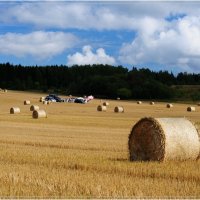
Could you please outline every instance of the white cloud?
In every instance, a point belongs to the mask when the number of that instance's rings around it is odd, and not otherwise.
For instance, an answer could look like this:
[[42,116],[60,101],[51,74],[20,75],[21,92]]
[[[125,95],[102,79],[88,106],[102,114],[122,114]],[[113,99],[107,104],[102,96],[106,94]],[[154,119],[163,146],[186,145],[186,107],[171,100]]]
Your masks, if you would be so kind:
[[17,57],[21,57],[29,55],[36,57],[40,59],[49,58],[56,55],[61,53],[68,48],[72,48],[77,41],[77,38],[73,35],[69,33],[57,32],[48,32],[38,31],[36,32],[29,33],[27,34],[9,33],[2,35],[0,35],[0,53],[3,54],[9,55],[13,55]]
[[177,66],[184,69],[191,70],[195,70],[200,69],[199,60],[200,62],[200,17],[184,17],[184,18],[171,22],[163,21],[165,20],[149,19],[144,19],[140,27],[138,25],[138,34],[136,38],[131,42],[133,43],[124,44],[121,49],[119,58],[121,62],[134,65],[144,65],[150,63],[171,66]]
[[154,18],[165,18],[171,14],[184,13],[188,15],[199,15],[200,11],[200,2],[140,2],[105,2],[97,3],[75,2],[77,3],[69,2],[24,2],[8,4],[0,9],[1,14],[0,18],[0,22],[5,24],[9,23],[13,23],[17,24],[20,23],[34,25],[35,27],[44,28],[64,28],[95,29],[101,30],[104,29],[110,30],[127,29],[135,30],[137,25],[137,21],[141,19],[145,16],[150,16]]
[[78,52],[72,55],[68,55],[67,57],[68,63],[67,61],[67,65],[71,66],[76,64],[78,65],[95,64],[107,64],[114,65],[116,63],[114,58],[106,54],[105,50],[102,48],[97,49],[95,54],[94,52],[93,54],[91,46],[87,45],[82,48],[82,53],[80,53]]

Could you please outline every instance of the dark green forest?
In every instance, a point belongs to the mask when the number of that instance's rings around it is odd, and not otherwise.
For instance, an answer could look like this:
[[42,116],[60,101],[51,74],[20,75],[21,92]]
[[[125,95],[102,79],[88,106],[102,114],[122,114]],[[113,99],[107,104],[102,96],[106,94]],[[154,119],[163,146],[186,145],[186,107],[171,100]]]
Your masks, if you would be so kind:
[[0,64],[0,87],[12,90],[37,91],[69,95],[69,94],[76,95],[93,95],[100,98],[115,98],[119,97],[123,99],[184,99],[199,100],[200,98],[200,74],[179,73],[175,76],[174,74],[167,71],[162,71],[156,72],[152,71],[147,68],[138,69],[134,67],[130,70],[121,66],[116,67],[108,65],[94,65],[76,66],[68,67],[63,65],[59,66],[56,65],[52,66],[29,66],[13,65],[9,63]]

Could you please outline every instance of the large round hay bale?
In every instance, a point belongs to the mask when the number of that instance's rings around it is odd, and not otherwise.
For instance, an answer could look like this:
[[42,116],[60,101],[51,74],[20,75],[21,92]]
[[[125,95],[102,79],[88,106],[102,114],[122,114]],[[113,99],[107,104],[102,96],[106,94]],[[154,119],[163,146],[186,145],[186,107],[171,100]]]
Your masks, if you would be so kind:
[[125,112],[124,111],[124,108],[121,106],[117,106],[114,108],[114,112],[121,113]]
[[41,118],[47,118],[47,115],[45,111],[43,110],[34,110],[32,114],[32,117],[36,119]]
[[187,111],[192,112],[196,111],[195,110],[195,107],[189,106],[191,107],[187,107]]
[[117,100],[120,100],[120,97],[117,97]]
[[137,101],[137,104],[142,104],[142,102],[141,101]]
[[39,110],[39,106],[37,105],[33,105],[30,107],[30,111]]
[[199,135],[197,130],[193,124],[188,120],[184,118],[143,118],[137,122],[133,127],[130,134],[128,143],[130,159],[132,161],[153,161],[176,160],[197,160],[200,150],[200,146]]
[[165,106],[168,108],[172,108],[173,106],[174,105],[169,103]]
[[18,107],[13,107],[11,108],[10,109],[10,114],[13,114],[20,113],[20,108]]
[[150,105],[154,105],[156,103],[152,101],[151,103],[150,101]]
[[25,100],[24,103],[24,105],[30,105],[30,101],[29,100]]
[[4,92],[7,93],[7,89],[4,89]]
[[109,102],[103,102],[103,106],[109,106]]
[[100,105],[97,107],[97,111],[106,111],[107,109],[107,107],[102,105]]

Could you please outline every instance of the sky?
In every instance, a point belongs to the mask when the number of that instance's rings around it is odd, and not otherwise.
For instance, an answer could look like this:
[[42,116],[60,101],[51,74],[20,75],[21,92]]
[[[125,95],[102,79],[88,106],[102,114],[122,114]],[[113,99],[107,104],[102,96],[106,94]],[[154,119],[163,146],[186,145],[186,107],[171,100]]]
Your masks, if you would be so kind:
[[0,63],[9,62],[13,64],[29,65],[63,65],[72,66],[76,64],[80,65],[91,64],[108,64],[116,66],[121,65],[129,69],[136,67],[140,68],[145,67],[155,71],[164,70],[175,72],[189,72],[200,73],[200,1],[130,1],[63,1],[24,1],[0,1]]

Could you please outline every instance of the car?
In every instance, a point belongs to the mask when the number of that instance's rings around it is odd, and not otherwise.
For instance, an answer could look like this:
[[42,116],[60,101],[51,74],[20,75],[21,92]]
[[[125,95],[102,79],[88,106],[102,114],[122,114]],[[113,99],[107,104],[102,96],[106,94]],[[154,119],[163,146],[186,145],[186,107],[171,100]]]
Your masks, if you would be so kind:
[[61,98],[54,94],[49,94],[45,99],[45,100],[48,99],[51,101],[54,100],[57,102],[64,102],[64,99]]

